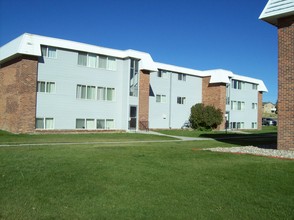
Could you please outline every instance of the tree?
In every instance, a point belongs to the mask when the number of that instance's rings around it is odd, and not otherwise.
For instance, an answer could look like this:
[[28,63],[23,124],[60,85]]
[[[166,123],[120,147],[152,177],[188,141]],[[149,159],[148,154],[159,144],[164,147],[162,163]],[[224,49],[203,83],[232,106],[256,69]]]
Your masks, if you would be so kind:
[[204,104],[200,103],[198,103],[191,107],[191,111],[190,118],[189,120],[193,129],[204,130],[210,130],[214,129],[223,122],[223,114],[221,110],[209,105],[205,106]]

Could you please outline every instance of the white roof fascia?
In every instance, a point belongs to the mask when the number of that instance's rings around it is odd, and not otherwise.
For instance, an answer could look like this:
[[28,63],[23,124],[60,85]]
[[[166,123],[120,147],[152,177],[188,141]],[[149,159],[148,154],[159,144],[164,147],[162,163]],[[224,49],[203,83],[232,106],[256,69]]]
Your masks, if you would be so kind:
[[5,45],[0,48],[0,62],[14,55],[19,54],[25,54],[35,56],[41,56],[41,45],[51,46],[54,47],[72,50],[85,52],[105,55],[123,59],[129,57],[137,58],[141,60],[141,68],[146,70],[153,71],[157,71],[157,68],[150,54],[138,51],[132,50],[127,50],[125,51],[107,48],[77,42],[66,40],[48,37],[26,33]]
[[253,78],[239,75],[235,74],[232,72],[227,70],[219,69],[213,69],[215,70],[212,70],[202,71],[205,72],[207,76],[211,76],[210,83],[223,83],[230,84],[230,79],[233,79],[251,83],[259,85],[258,86],[258,91],[263,92],[268,92],[268,91],[263,81],[258,79]]
[[258,86],[258,91],[263,92],[268,92],[267,88],[262,80],[261,80],[254,78],[243,76],[235,74],[234,75],[232,78],[233,79],[242,81],[251,83],[259,85]]
[[207,76],[211,76],[210,81],[210,83],[223,83],[230,84],[230,78],[234,75],[231,71],[220,69],[216,69],[212,70],[209,70],[203,71],[206,75]]
[[169,71],[171,72],[182,73],[189,75],[191,75],[201,77],[205,76],[205,74],[203,74],[203,71],[196,70],[188,68],[181,67],[168,64],[161,63],[157,62],[155,62],[158,69]]
[[263,20],[267,22],[276,26],[278,25],[278,19],[280,18],[289,16],[294,15],[294,0],[269,0],[259,17],[259,19]]
[[132,50],[128,50],[124,51],[126,57],[131,57],[135,58],[140,59],[140,69],[145,70],[151,71],[152,72],[156,72],[158,71],[157,67],[150,54],[143,52]]

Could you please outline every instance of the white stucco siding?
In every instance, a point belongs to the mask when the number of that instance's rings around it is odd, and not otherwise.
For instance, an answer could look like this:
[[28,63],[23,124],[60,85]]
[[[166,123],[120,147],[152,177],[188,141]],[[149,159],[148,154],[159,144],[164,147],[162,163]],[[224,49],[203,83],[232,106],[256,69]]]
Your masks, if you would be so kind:
[[[122,94],[125,94],[122,87],[123,83],[123,73],[124,67],[123,60],[117,59],[117,71],[113,71],[95,68],[80,66],[77,64],[78,52],[65,50],[57,49],[57,59],[44,57],[44,62],[40,60],[38,67],[38,81],[55,82],[56,88],[55,93],[37,93],[37,102],[36,117],[53,117],[55,124],[54,129],[75,129],[76,118],[103,119],[115,119],[115,129],[121,129],[124,127],[122,121],[123,107],[123,103]],[[76,89],[78,84],[92,86],[96,86],[115,88],[115,101],[106,101],[79,99],[76,98]]]
[[[150,128],[172,128],[174,129],[179,128],[189,119],[191,107],[197,103],[200,103],[202,99],[202,79],[196,76],[186,75],[186,81],[178,80],[178,74],[176,73],[168,72],[167,77],[165,78],[161,78],[157,76],[157,73],[152,73],[150,78],[150,82],[151,86],[154,96],[150,96],[149,112]],[[160,103],[156,102],[156,95],[166,95],[166,103]],[[177,104],[177,97],[185,98],[184,104]]]
[[[252,123],[254,122],[258,123],[258,108],[254,109],[252,107],[252,103],[256,103],[258,106],[258,91],[253,89],[252,88],[252,84],[250,83],[245,82],[245,87],[241,89],[238,89],[230,88],[230,103],[227,107],[227,111],[231,112],[230,113],[230,116],[229,121],[232,122],[244,122],[244,129],[251,129],[252,127]],[[232,109],[232,101],[243,102],[245,103],[244,109],[240,110],[236,110]]]

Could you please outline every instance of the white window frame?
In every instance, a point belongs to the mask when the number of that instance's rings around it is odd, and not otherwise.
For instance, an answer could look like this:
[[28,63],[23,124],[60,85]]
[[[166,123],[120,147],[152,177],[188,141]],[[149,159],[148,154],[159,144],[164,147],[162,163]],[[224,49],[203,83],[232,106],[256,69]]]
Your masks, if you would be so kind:
[[178,73],[178,80],[181,81],[186,81],[186,74],[180,73]]
[[177,97],[177,104],[182,104],[182,105],[186,104],[186,97]]
[[[55,126],[55,121],[53,117],[37,117],[36,119],[36,123],[35,127],[36,129],[47,130],[53,130]],[[41,128],[37,128],[37,122],[38,118],[40,120],[41,118],[43,125]],[[52,119],[52,124],[51,122],[52,126],[50,127],[48,127],[47,124],[49,120],[51,121]]]
[[[156,94],[156,102],[159,103],[166,103],[167,96],[165,95],[160,94]],[[159,102],[157,98],[159,97]]]
[[[41,48],[42,56],[47,58],[56,59],[57,59],[57,49],[55,47],[47,46],[43,46],[42,44]],[[48,56],[51,54],[49,53],[51,49],[52,50],[54,51],[54,56]]]
[[[37,92],[40,93],[45,93],[52,94],[56,93],[56,83],[51,81],[50,82],[48,81],[49,82],[45,81],[37,81]],[[53,89],[52,91],[48,91],[49,89],[48,90],[48,85],[52,85],[50,84],[54,85]],[[41,84],[44,83],[44,91],[41,91],[40,83]]]
[[[117,69],[117,60],[115,57],[103,55],[98,55],[98,54],[82,52],[78,52],[78,58],[77,63],[79,66],[83,66],[91,68],[96,68],[108,70],[112,71],[116,71]],[[86,64],[84,65],[83,63],[79,63],[79,56],[82,55],[86,55]],[[95,59],[95,63],[90,62],[91,58],[93,58]],[[101,66],[102,62],[100,62],[105,59],[105,63],[106,62],[103,66]]]

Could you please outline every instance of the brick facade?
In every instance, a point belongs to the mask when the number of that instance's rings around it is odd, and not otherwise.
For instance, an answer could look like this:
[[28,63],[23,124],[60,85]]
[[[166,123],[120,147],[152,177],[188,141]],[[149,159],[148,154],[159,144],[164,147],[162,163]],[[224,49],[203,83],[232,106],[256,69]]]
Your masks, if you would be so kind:
[[139,111],[138,115],[139,121],[139,129],[141,130],[145,130],[149,128],[149,98],[150,78],[150,72],[148,71],[142,70],[140,71],[139,82]]
[[202,81],[202,103],[205,105],[212,105],[217,108],[221,109],[221,110],[223,113],[224,118],[222,124],[216,129],[220,130],[224,130],[225,128],[225,123],[226,103],[226,84],[224,83],[219,83],[209,84],[210,78],[211,77],[204,77]]
[[278,46],[279,50],[278,55],[278,149],[289,149],[294,150],[294,16],[278,19]]
[[258,120],[257,122],[258,130],[261,130],[262,128],[262,118],[263,112],[262,101],[262,97],[263,93],[262,92],[258,92],[258,117],[257,121]]
[[1,65],[0,72],[0,129],[8,131],[15,133],[29,133],[35,131],[36,98],[36,94],[37,72],[38,62],[37,57],[29,56],[21,56]]

